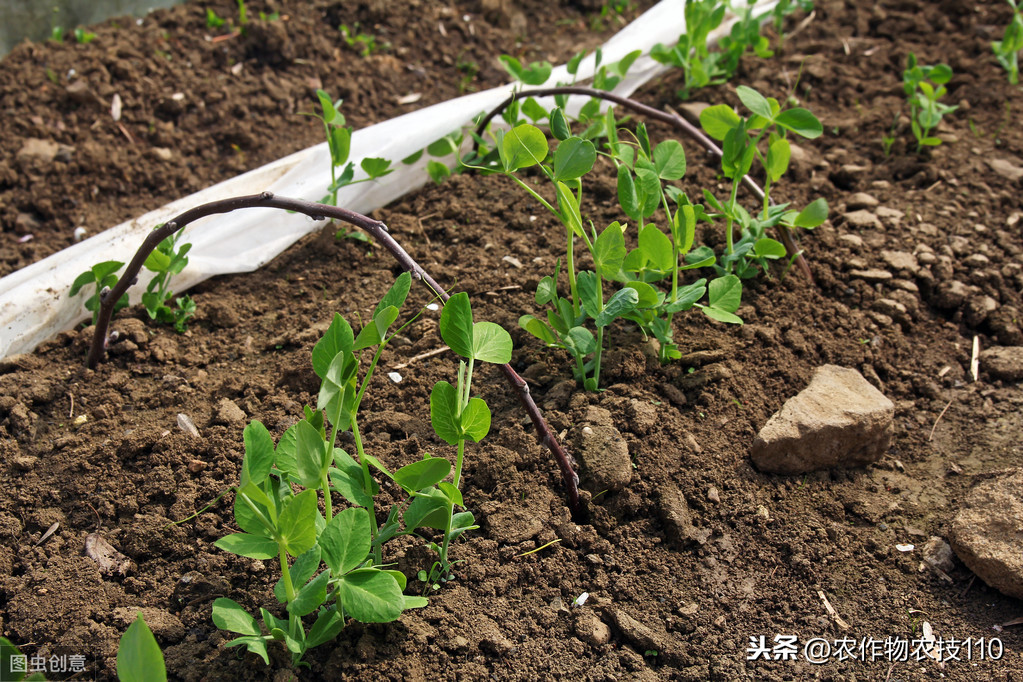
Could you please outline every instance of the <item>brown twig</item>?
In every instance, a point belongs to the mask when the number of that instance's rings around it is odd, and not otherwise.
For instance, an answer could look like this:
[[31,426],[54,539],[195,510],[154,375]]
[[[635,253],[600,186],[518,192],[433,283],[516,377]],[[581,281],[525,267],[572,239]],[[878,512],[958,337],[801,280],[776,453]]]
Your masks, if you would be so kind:
[[[678,128],[716,156],[721,158],[723,151],[699,129],[675,113],[666,113],[625,97],[590,87],[582,86],[559,86],[555,87],[525,90],[514,93],[496,107],[481,120],[476,129],[473,152],[478,152],[478,141],[492,120],[517,99],[528,97],[540,97],[560,95],[581,95],[605,100],[625,107],[645,116]],[[783,225],[777,225],[776,230],[790,258],[794,257],[798,266],[812,284],[814,282],[813,275],[806,260],[796,245],[788,228]],[[765,196],[763,191],[751,176],[745,175],[742,180],[745,187],[750,190],[757,199],[762,202]]]
[[[92,345],[87,362],[89,368],[93,370],[105,354],[109,326],[115,304],[127,290],[134,283],[147,257],[164,239],[191,223],[201,218],[245,208],[274,208],[305,214],[315,219],[332,218],[354,225],[366,231],[397,260],[401,267],[416,279],[423,281],[445,302],[450,296],[404,249],[389,233],[385,223],[344,208],[292,198],[274,196],[270,191],[256,195],[241,196],[212,202],[190,209],[155,229],[148,235],[112,290],[103,292]],[[550,429],[531,396],[525,382],[509,364],[504,364],[502,370],[533,423],[538,442],[551,450],[557,461],[568,493],[570,510],[576,517],[579,513],[578,477],[572,467],[570,457]]]

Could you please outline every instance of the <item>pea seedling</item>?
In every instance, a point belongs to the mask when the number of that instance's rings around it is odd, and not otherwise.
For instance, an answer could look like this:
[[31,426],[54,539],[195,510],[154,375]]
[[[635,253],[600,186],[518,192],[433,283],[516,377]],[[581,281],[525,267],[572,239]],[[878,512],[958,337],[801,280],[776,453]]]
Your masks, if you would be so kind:
[[[726,249],[719,259],[719,270],[726,274],[736,273],[742,279],[753,277],[772,260],[784,257],[787,250],[781,243],[765,235],[767,228],[781,225],[791,228],[813,229],[823,223],[828,213],[827,203],[822,197],[814,201],[801,211],[791,210],[788,204],[771,205],[769,188],[787,172],[792,149],[786,135],[792,133],[813,140],[824,132],[820,121],[808,110],[798,107],[783,110],[775,98],[766,98],[748,86],[739,86],[736,91],[741,101],[753,115],[741,118],[729,105],[710,106],[700,114],[701,126],[711,138],[722,141],[721,167],[723,175],[733,181],[729,197],[723,202],[706,189],[703,193],[707,205],[715,212],[707,214],[710,219],[725,218]],[[766,177],[761,210],[755,217],[736,202],[739,183],[751,170],[754,160],[759,160]],[[703,258],[710,251],[704,246],[690,254],[691,259]],[[766,154],[758,145],[766,137]],[[738,226],[741,238],[735,243],[734,234]]]
[[930,131],[938,125],[945,114],[955,111],[958,107],[943,104],[937,101],[947,93],[946,83],[950,81],[953,75],[950,67],[945,64],[929,66],[919,65],[914,53],[909,53],[907,60],[907,67],[903,74],[903,88],[910,106],[911,129],[917,141],[917,154],[926,146],[936,146],[941,144],[941,139],[930,135]]
[[1012,9],[1013,13],[1009,24],[1006,28],[1001,41],[992,41],[992,48],[998,61],[1007,72],[1010,84],[1015,85],[1019,83],[1019,68],[1018,59],[1019,53],[1023,48],[1023,4],[1018,0],[1006,0]]

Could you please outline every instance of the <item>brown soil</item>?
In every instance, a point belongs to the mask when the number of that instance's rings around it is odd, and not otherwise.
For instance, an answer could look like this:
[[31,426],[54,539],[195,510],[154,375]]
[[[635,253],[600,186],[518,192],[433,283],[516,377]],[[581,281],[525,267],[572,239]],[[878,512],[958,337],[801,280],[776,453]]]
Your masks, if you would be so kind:
[[[476,385],[494,409],[494,430],[468,457],[465,498],[483,527],[457,546],[458,578],[392,625],[349,625],[335,643],[311,651],[300,679],[823,679],[828,680],[1023,679],[1021,628],[991,629],[1021,615],[1019,602],[996,593],[958,563],[949,582],[894,546],[946,535],[965,493],[979,477],[1020,463],[1023,397],[1017,384],[969,377],[971,343],[1021,345],[1020,181],[1005,178],[987,162],[1021,156],[1021,89],[1010,87],[988,48],[1008,19],[1006,3],[822,1],[813,20],[772,60],[747,59],[732,84],[697,93],[704,101],[736,103],[733,84],[746,83],[780,98],[790,92],[824,121],[826,136],[800,145],[807,153],[775,196],[800,203],[824,195],[833,220],[802,238],[817,286],[796,275],[747,286],[740,328],[683,314],[676,332],[687,359],[662,368],[617,330],[599,395],[570,389],[566,358],[544,352],[515,322],[534,307],[531,291],[562,253],[561,231],[501,178],[462,177],[412,195],[377,213],[414,257],[445,284],[470,292],[477,317],[503,323],[517,341],[514,359],[556,432],[569,434],[585,419],[610,419],[628,443],[635,467],[625,490],[594,497],[580,521],[570,519],[558,471],[495,370],[481,370]],[[174,680],[289,680],[289,657],[275,647],[271,669],[231,648],[210,620],[210,603],[219,595],[274,610],[275,567],[222,552],[211,544],[234,528],[229,495],[194,520],[171,527],[238,481],[244,420],[259,419],[279,436],[318,389],[308,359],[313,344],[334,312],[366,316],[398,271],[386,253],[328,232],[303,240],[258,273],[214,279],[193,290],[199,317],[185,336],[152,324],[135,308],[115,322],[123,340],[95,372],[82,369],[87,333],[68,332],[0,370],[0,632],[31,654],[80,653],[99,679],[112,678],[118,638],[141,607],[158,637]],[[200,3],[99,27],[94,44],[22,45],[0,63],[5,129],[0,142],[0,273],[5,274],[68,245],[75,226],[101,230],[194,190],[318,142],[318,123],[296,113],[312,110],[315,86],[345,97],[348,120],[357,128],[407,110],[396,98],[421,91],[420,107],[457,95],[469,61],[480,69],[463,87],[486,88],[505,79],[494,57],[503,51],[558,62],[608,35],[588,30],[599,5],[528,2],[401,3],[400,12],[372,0],[343,11],[341,3],[250,4],[250,14],[280,10],[287,20],[254,24],[248,38],[209,39]],[[856,368],[896,403],[896,433],[890,452],[874,466],[791,477],[760,474],[749,463],[749,445],[766,420],[825,362]],[[939,638],[1001,637],[1003,659],[950,662],[942,671],[932,661],[746,661],[751,637],[914,638],[926,620]],[[453,359],[443,355],[410,363],[398,385],[380,376],[365,406],[366,433],[376,456],[397,468],[425,451],[451,456],[429,427],[428,389],[453,374]],[[946,101],[961,104],[939,131],[946,143],[920,158],[909,152],[904,128],[890,158],[880,144],[901,102],[901,71],[910,50],[924,63],[948,62],[956,74]],[[435,315],[426,315],[383,355],[384,370],[440,345]],[[392,46],[364,60],[343,45],[335,26],[356,20]],[[95,531],[131,560],[124,573],[103,574],[82,548]],[[868,192],[887,208],[876,227],[859,228],[843,217],[855,192]],[[690,170],[684,182],[691,194],[720,180],[686,139]],[[416,545],[387,547],[389,557],[412,577],[429,559]],[[679,77],[670,76],[639,95],[653,107],[675,106]],[[45,165],[17,155],[28,137],[67,146]],[[897,270],[882,253],[922,253],[920,269]],[[122,130],[107,113],[114,92],[123,99]],[[188,414],[201,434],[193,438],[177,427],[177,414]],[[598,197],[612,220],[611,178]],[[686,500],[692,524],[678,523],[678,494]],[[72,67],[89,89],[67,92]],[[848,628],[829,617],[819,592],[826,596]],[[210,3],[222,17],[234,15],[233,2]],[[583,591],[592,595],[583,607],[570,606]],[[652,124],[657,140],[673,133]]]

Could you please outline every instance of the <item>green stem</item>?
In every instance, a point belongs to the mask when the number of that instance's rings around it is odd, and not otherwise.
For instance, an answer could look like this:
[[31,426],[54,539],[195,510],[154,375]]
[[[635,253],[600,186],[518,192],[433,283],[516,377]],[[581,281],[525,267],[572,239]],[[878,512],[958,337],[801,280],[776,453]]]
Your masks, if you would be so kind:
[[363,472],[363,480],[364,489],[371,501],[371,505],[369,511],[371,518],[371,543],[375,546],[374,553],[374,561],[375,565],[382,565],[382,548],[375,543],[378,532],[375,511],[375,501],[372,494],[373,488],[373,481],[368,462],[365,457],[363,445],[355,414],[352,415],[351,426],[353,435],[356,445],[357,454],[359,458],[359,462]]

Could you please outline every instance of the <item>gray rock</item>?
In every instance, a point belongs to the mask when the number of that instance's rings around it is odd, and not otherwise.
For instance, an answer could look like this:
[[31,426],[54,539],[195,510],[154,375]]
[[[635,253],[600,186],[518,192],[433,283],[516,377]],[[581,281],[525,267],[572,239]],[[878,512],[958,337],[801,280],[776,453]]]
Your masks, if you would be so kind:
[[218,402],[213,421],[214,424],[228,425],[228,426],[242,424],[246,418],[244,411],[233,401],[227,398],[223,398]]
[[787,402],[765,425],[754,441],[751,454],[754,463],[760,471],[787,474],[801,473],[836,467],[862,466],[878,460],[888,448],[893,432],[894,404],[855,370],[825,364],[816,370],[809,386]]
[[954,519],[949,540],[952,548],[965,565],[986,583],[1006,595],[1018,599],[1023,599],[1023,542],[1023,500],[1018,492],[1023,488],[1023,469],[1016,469],[1003,476],[982,482],[971,491],[963,503],[963,507]]
[[847,209],[851,211],[861,209],[873,209],[879,206],[879,201],[872,195],[863,192],[859,192],[852,195],[847,201]]
[[919,269],[919,265],[915,256],[911,253],[900,251],[882,250],[881,257],[892,271],[907,271],[911,273],[916,273]]
[[979,357],[981,366],[990,375],[995,378],[1007,381],[1018,381],[1023,379],[1023,346],[995,346],[981,352]]
[[879,229],[883,226],[876,215],[870,211],[861,209],[845,213],[844,218],[848,226],[860,229]]

